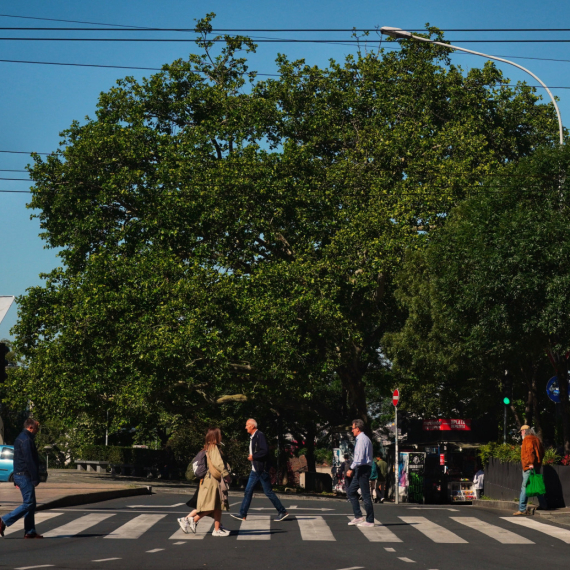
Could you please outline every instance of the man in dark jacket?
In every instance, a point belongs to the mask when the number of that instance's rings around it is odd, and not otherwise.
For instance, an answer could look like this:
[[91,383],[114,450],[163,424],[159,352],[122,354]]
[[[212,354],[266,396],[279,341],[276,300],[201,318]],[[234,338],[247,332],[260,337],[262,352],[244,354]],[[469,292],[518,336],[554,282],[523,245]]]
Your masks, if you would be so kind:
[[36,533],[34,516],[36,508],[35,488],[39,483],[39,458],[34,439],[39,429],[39,423],[29,417],[24,423],[24,429],[16,439],[14,443],[14,484],[19,487],[24,503],[0,519],[0,535],[4,536],[5,529],[24,516],[24,538],[43,538],[43,536]]
[[255,486],[260,481],[262,485],[264,492],[278,511],[278,515],[275,520],[279,522],[288,517],[288,514],[281,502],[272,489],[270,477],[268,471],[268,447],[266,439],[263,433],[257,429],[257,422],[253,419],[248,419],[245,428],[250,436],[249,453],[248,459],[251,463],[252,467],[240,510],[239,515],[231,514],[232,517],[239,520],[246,520],[247,515],[251,502]]

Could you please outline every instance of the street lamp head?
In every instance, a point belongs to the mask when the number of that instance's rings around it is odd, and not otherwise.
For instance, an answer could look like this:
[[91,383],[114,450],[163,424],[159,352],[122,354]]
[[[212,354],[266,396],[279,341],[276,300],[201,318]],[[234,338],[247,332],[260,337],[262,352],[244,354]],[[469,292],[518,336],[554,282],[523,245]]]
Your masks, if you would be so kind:
[[385,26],[380,29],[381,34],[387,35],[394,38],[407,39],[413,38],[410,32],[403,30],[399,28]]

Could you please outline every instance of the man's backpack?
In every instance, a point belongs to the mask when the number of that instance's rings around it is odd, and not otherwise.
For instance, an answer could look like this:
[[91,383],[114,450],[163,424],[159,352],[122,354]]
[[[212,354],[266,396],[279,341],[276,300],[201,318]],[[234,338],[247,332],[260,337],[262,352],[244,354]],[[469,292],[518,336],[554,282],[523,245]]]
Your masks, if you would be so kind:
[[198,479],[204,478],[208,471],[206,451],[203,448],[195,457],[191,462],[194,473],[194,476]]

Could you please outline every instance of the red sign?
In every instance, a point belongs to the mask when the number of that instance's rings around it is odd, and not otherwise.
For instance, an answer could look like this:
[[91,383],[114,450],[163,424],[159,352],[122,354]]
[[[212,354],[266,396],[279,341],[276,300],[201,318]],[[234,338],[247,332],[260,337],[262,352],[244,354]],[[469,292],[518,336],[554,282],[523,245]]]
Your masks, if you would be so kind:
[[423,431],[471,431],[471,419],[464,420],[460,419],[436,419],[432,420],[423,420]]
[[445,465],[445,456],[444,454],[440,454],[440,464],[441,466]]
[[396,406],[398,405],[399,399],[399,390],[397,389],[395,389],[393,393],[393,405]]

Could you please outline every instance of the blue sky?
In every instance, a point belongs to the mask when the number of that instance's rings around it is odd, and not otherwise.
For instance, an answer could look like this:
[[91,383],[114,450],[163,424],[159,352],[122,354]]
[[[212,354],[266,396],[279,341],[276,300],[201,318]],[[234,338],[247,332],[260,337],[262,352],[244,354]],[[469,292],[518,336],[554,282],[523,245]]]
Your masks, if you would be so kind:
[[[422,28],[427,22],[442,29],[465,28],[560,28],[570,21],[570,3],[559,0],[500,0],[461,1],[456,0],[334,1],[294,0],[282,1],[234,0],[200,1],[188,0],[134,1],[128,0],[85,3],[57,0],[48,2],[36,1],[0,2],[0,27],[77,26],[72,24],[12,18],[5,15],[62,19],[147,27],[193,27],[195,18],[201,18],[209,11],[217,14],[214,26],[220,28],[368,28],[385,25],[411,29]],[[50,152],[58,146],[60,132],[74,120],[82,121],[87,114],[93,116],[98,94],[109,89],[119,77],[130,75],[140,78],[152,72],[0,62],[0,150]],[[60,264],[55,252],[44,248],[37,220],[30,220],[31,211],[25,207],[29,195],[0,193],[0,295],[22,295],[27,288],[41,283],[40,273],[49,271]],[[112,43],[13,41],[0,40],[0,59],[150,67],[158,67],[193,51],[193,43]],[[570,43],[460,43],[462,47],[506,57],[535,58],[513,60],[534,72],[550,87],[570,87]],[[305,58],[309,64],[326,65],[330,57],[341,60],[355,48],[348,45],[312,44],[260,44],[256,55],[252,57],[251,67],[261,73],[274,73],[277,52],[285,53],[291,58]],[[569,33],[470,33],[450,32],[445,35],[448,40],[489,39],[570,39]],[[23,170],[30,160],[28,155],[0,153],[0,178],[27,178],[26,174],[6,170]],[[351,33],[327,34],[258,33],[251,36],[349,39]],[[0,37],[63,37],[63,32],[17,31],[1,30]],[[559,98],[564,125],[570,125],[570,89],[552,89]],[[0,338],[7,337],[18,316],[15,304],[0,325]],[[456,54],[454,61],[466,69],[484,64],[480,57]],[[535,83],[528,75],[505,64],[498,64],[511,79]],[[30,184],[25,181],[0,180],[0,190],[27,190]],[[67,36],[86,37],[88,32],[65,32]],[[162,33],[136,35],[132,37],[166,37]],[[92,32],[91,37],[107,37],[107,32]],[[179,37],[193,38],[192,34],[175,34]],[[126,31],[112,37],[127,37]]]

